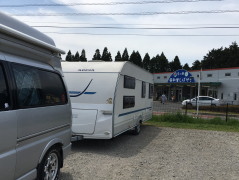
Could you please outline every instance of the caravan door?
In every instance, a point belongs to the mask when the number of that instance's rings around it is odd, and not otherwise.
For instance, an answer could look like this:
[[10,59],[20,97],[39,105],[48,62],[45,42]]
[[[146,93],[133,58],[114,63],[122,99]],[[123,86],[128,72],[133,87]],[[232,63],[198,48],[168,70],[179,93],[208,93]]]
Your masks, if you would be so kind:
[[92,109],[88,109],[72,108],[73,117],[72,122],[73,125],[72,128],[73,133],[92,134],[94,133],[94,132],[97,115],[97,110]]

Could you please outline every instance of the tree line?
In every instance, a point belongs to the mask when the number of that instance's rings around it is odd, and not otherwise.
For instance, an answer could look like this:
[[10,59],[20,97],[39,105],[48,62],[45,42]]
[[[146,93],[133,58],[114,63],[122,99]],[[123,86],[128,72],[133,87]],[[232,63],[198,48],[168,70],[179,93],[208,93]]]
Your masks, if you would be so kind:
[[[239,67],[239,48],[236,42],[233,42],[229,47],[224,48],[222,47],[218,49],[213,49],[206,54],[203,58],[203,60],[196,60],[193,62],[191,67],[186,63],[182,65],[178,56],[176,56],[171,62],[167,59],[163,52],[160,55],[158,54],[154,57],[151,58],[147,52],[143,59],[138,51],[133,51],[130,56],[126,47],[121,55],[120,51],[118,51],[116,57],[115,55],[114,61],[129,61],[143,68],[152,73],[169,72],[173,72],[179,69],[192,70],[209,69],[222,68],[235,67]],[[103,50],[102,56],[99,49],[96,49],[95,53],[91,59],[94,60],[113,61],[112,56],[107,47],[106,46]],[[74,56],[69,49],[65,61],[81,61],[86,62],[87,60],[85,50],[83,49],[80,56],[78,50]]]

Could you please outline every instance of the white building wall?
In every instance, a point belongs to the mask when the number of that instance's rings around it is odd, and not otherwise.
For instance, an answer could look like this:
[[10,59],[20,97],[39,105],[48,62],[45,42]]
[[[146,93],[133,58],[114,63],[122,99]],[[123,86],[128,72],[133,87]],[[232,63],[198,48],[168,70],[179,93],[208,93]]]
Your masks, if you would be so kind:
[[[218,96],[218,98],[226,102],[232,103],[235,104],[239,104],[239,67],[235,68],[226,68],[220,69],[206,70],[202,70],[201,73],[201,81],[202,83],[211,82],[218,82],[222,84],[220,86],[216,88]],[[172,72],[167,72],[165,73],[155,73],[154,76],[154,82],[155,84],[160,83],[167,84],[168,82],[169,77],[174,73]],[[192,70],[194,71],[189,71],[192,75],[193,76],[196,83],[198,83],[199,79],[200,70]]]

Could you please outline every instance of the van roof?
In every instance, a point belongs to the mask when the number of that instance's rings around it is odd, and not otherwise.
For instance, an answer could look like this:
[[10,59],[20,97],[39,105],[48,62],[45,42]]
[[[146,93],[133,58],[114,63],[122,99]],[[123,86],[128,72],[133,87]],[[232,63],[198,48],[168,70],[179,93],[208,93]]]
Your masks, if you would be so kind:
[[28,42],[51,50],[51,51],[58,52],[62,54],[65,54],[65,52],[55,47],[55,43],[54,42],[50,37],[31,27],[1,12],[0,13],[0,33],[3,33]]

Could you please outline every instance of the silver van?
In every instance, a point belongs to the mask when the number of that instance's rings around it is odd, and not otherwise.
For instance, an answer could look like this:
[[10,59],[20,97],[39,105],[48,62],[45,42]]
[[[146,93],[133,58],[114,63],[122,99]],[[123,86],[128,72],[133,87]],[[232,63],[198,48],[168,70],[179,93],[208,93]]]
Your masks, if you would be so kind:
[[60,55],[65,52],[55,47],[54,41],[50,38],[42,33],[0,12],[0,179],[8,180],[12,180],[16,179],[20,180],[25,179],[53,180],[58,178],[60,168],[63,166],[63,160],[71,146],[70,140],[71,136],[71,107],[69,98],[65,84],[62,76],[60,60]]

